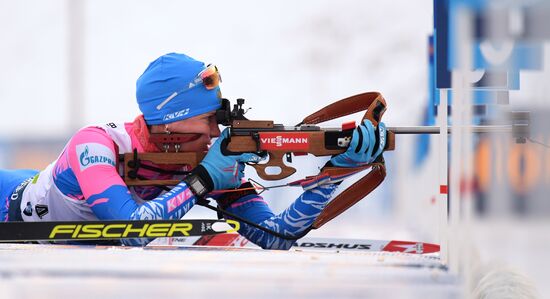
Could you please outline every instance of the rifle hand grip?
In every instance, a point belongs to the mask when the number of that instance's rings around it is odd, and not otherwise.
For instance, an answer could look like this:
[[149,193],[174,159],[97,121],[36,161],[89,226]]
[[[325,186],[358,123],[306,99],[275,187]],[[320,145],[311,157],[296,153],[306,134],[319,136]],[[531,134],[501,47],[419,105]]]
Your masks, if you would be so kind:
[[[381,122],[382,117],[385,112],[387,108],[385,100],[380,94],[372,102],[367,109],[367,111],[363,117],[363,119],[369,119],[375,127]],[[391,151],[395,149],[395,136],[394,132],[387,131],[386,139],[386,143],[384,151]]]
[[367,109],[367,111],[363,117],[363,121],[365,119],[369,119],[373,124],[376,127],[381,120],[383,115],[386,110],[386,103],[383,97],[381,96],[377,96],[369,106]]
[[[296,169],[292,167],[285,165],[283,161],[285,153],[283,152],[268,152],[269,156],[269,161],[264,164],[256,164],[250,165],[255,168],[257,172],[259,177],[265,180],[280,180],[285,178],[295,173]],[[281,172],[277,174],[268,174],[265,169],[269,167],[276,167],[281,169]]]

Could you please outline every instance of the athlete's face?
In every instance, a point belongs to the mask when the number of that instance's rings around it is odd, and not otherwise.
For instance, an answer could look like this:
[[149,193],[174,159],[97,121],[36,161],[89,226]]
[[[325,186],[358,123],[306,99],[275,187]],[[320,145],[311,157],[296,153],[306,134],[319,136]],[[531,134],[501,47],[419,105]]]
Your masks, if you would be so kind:
[[220,131],[216,121],[215,112],[210,112],[172,123],[171,122],[168,126],[169,131],[173,133],[187,133],[196,134],[192,141],[182,144],[181,151],[189,152],[206,151],[211,143],[211,139],[220,136]]

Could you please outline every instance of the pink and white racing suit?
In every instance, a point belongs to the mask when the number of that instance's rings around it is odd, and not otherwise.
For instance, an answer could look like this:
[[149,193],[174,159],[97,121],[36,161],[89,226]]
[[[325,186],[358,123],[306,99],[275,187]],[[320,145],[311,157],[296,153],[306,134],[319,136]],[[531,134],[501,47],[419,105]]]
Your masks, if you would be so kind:
[[[139,116],[133,123],[88,126],[78,131],[68,142],[58,159],[36,175],[24,189],[21,202],[21,215],[24,221],[63,221],[110,220],[179,219],[191,209],[196,202],[196,198],[183,181],[168,192],[162,193],[162,189],[155,187],[127,187],[121,177],[118,158],[120,154],[132,152],[135,148],[139,153],[159,151],[155,145],[148,143],[148,131],[143,117]],[[286,210],[277,216],[273,214],[263,199],[257,195],[249,195],[233,203],[227,209],[269,229],[295,236],[308,228],[329,200],[336,186],[326,185],[305,192]],[[239,232],[252,241],[265,248],[289,249],[293,242],[285,240],[243,224]],[[140,169],[139,175],[149,178],[160,178],[156,172]],[[125,244],[142,245],[151,240],[145,239],[125,240]]]

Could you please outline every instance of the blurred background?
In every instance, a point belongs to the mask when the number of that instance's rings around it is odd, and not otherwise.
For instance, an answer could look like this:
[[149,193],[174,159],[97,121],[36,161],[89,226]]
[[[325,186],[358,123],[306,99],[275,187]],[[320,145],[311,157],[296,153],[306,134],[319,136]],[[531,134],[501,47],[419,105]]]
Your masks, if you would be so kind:
[[[440,125],[442,120],[450,125],[491,125],[512,123],[511,111],[530,111],[530,135],[519,140],[510,134],[474,134],[468,131],[443,143],[435,136],[398,136],[396,151],[385,154],[389,174],[382,187],[337,219],[310,235],[381,239],[400,239],[442,243],[450,261],[455,257],[460,261],[454,268],[478,281],[488,270],[474,270],[473,264],[511,269],[529,278],[541,294],[550,296],[550,288],[544,283],[550,268],[549,202],[550,160],[548,130],[550,75],[547,17],[550,13],[547,1],[351,1],[250,1],[148,1],[0,0],[0,168],[43,168],[55,159],[73,132],[88,124],[131,121],[140,113],[135,101],[135,81],[151,61],[164,53],[181,52],[219,67],[223,78],[222,94],[229,99],[245,98],[251,119],[270,119],[289,125],[296,124],[306,115],[336,100],[367,91],[380,91],[388,102],[384,121],[389,126]],[[301,190],[270,191],[264,195],[276,211],[282,211],[299,194]],[[326,160],[309,157],[294,159],[301,171],[288,180],[313,174]],[[442,94],[449,100],[448,118],[437,113]],[[195,208],[188,217],[212,215]],[[326,125],[337,126],[358,116],[332,122]],[[442,204],[453,192],[457,202]],[[454,110],[458,107],[467,112],[460,118]]]

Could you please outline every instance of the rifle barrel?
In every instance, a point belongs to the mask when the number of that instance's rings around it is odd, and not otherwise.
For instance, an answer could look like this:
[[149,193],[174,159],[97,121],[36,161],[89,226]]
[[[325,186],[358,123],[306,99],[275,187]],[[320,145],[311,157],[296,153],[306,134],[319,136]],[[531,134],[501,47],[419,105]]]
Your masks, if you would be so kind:
[[[387,131],[388,130],[396,134],[440,134],[440,126],[400,126],[398,127],[387,127]],[[512,133],[513,125],[474,125],[467,127],[474,133]],[[448,126],[447,130],[449,134],[452,133],[452,126]]]

